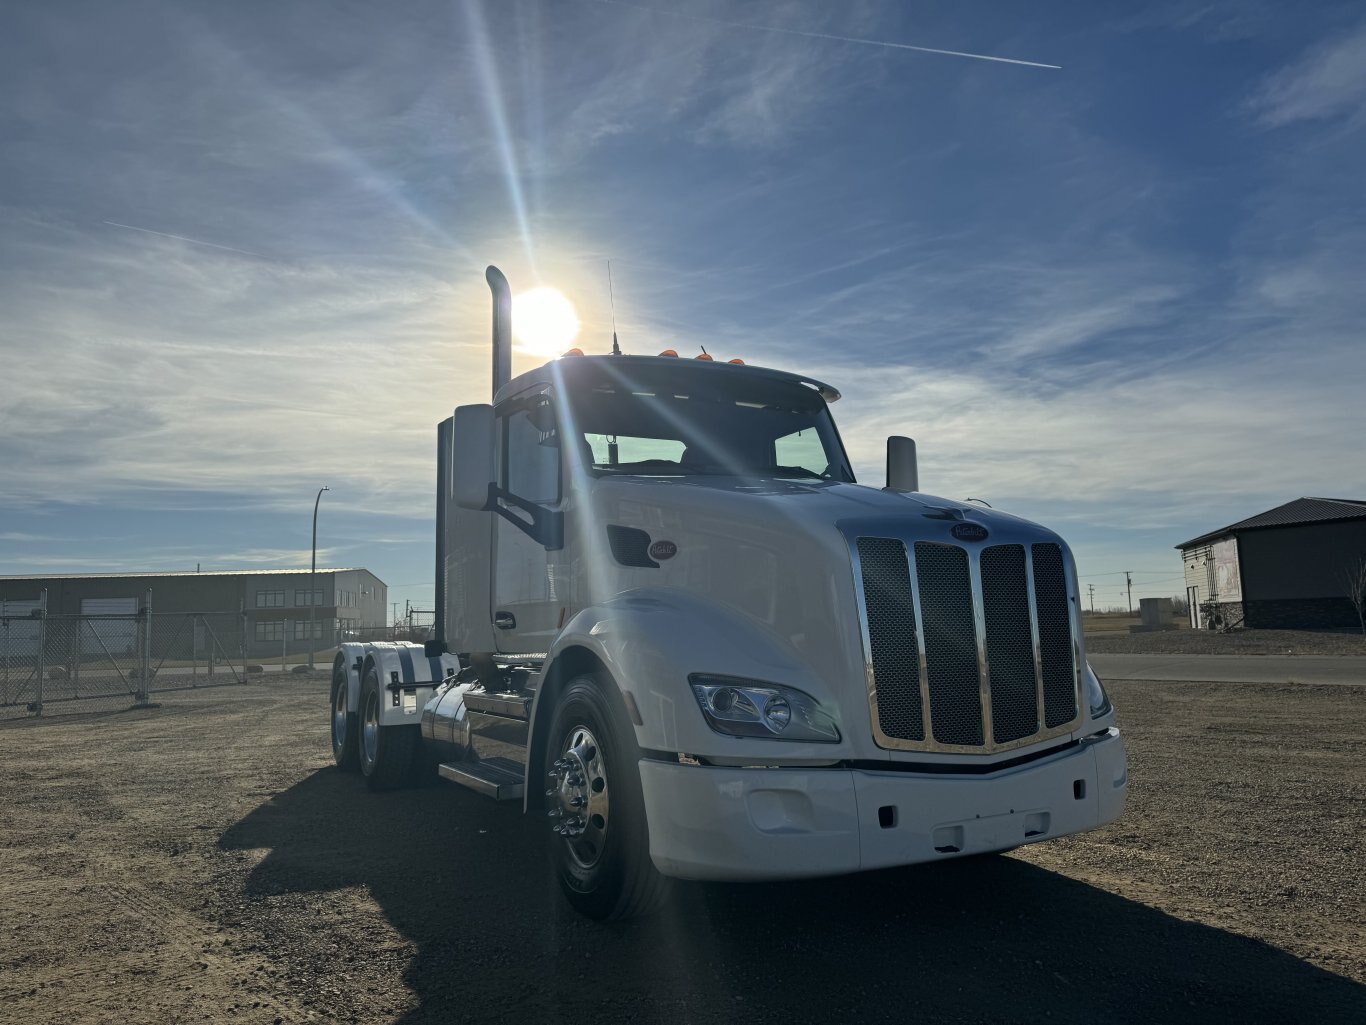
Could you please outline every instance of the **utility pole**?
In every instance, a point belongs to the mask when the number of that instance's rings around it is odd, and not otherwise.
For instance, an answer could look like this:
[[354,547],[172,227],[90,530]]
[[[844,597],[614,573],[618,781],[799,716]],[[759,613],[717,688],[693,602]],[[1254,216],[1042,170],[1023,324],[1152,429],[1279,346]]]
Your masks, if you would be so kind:
[[1128,606],[1129,614],[1132,614],[1131,575],[1131,571],[1125,571],[1126,581],[1126,593],[1128,600]]
[[1090,610],[1094,615],[1094,585],[1088,585],[1088,589],[1090,602]]
[[308,662],[310,671],[315,668],[314,661],[314,628],[317,603],[316,582],[316,544],[318,508],[322,492],[331,490],[324,485],[319,490],[315,499],[315,507],[313,516],[312,537],[312,547],[309,598],[309,625],[308,632],[309,658]]

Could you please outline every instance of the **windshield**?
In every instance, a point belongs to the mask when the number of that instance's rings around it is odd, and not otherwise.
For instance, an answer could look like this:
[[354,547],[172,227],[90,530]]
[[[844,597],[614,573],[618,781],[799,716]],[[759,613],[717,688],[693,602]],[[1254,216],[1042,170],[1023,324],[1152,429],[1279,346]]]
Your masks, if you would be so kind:
[[565,372],[570,379],[569,420],[583,456],[594,473],[660,476],[731,475],[852,482],[853,477],[825,401],[814,389],[798,382],[716,365],[656,365],[587,360]]

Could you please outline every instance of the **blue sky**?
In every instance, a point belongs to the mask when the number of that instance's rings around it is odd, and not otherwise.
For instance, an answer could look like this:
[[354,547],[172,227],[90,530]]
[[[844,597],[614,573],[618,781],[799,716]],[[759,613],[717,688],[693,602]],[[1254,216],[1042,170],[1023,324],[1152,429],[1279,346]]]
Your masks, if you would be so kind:
[[[1175,543],[1301,495],[1366,498],[1362,403],[1366,393],[1366,18],[1357,4],[910,3],[897,0],[629,3],[577,0],[236,4],[7,2],[0,14],[0,573],[307,566],[313,493],[327,483],[319,524],[320,564],[368,566],[390,585],[391,600],[431,603],[434,426],[458,402],[488,400],[486,263],[499,263],[518,290],[551,283],[577,304],[589,351],[611,341],[605,260],[612,259],[618,328],[626,351],[708,351],[824,377],[845,392],[834,410],[862,480],[880,485],[883,437],[894,432],[918,438],[926,491],[981,499],[1061,529],[1102,606],[1123,603],[1123,569],[1135,570],[1135,596],[1181,593]],[[824,34],[1061,64],[1054,70],[840,41]]]

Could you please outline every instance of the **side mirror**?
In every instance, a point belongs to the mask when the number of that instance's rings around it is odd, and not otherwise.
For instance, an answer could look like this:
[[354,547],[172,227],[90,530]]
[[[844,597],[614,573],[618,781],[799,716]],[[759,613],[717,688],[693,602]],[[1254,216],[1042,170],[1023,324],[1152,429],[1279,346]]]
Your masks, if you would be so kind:
[[904,492],[919,492],[916,444],[911,438],[899,436],[889,436],[887,440],[886,473],[886,489]]
[[490,485],[494,480],[494,414],[492,405],[483,404],[460,407],[455,410],[452,434],[452,492],[457,505],[464,509],[483,510],[488,507]]

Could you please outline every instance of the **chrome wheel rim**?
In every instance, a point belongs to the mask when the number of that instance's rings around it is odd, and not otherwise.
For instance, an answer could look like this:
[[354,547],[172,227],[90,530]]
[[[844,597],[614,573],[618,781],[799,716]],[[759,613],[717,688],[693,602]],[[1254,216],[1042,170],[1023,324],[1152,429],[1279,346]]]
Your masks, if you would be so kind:
[[583,869],[592,869],[601,859],[605,851],[609,819],[610,801],[606,763],[599,742],[586,726],[579,725],[568,731],[561,746],[561,753],[550,773],[551,786],[546,795],[550,804],[549,814],[555,821],[554,832],[563,838],[571,858]]
[[366,695],[363,714],[361,734],[362,746],[365,760],[368,765],[373,765],[377,757],[379,726],[378,703],[377,696],[373,692]]
[[344,679],[335,683],[335,693],[332,722],[332,735],[334,748],[341,749],[344,745],[346,740],[347,698],[347,687]]

